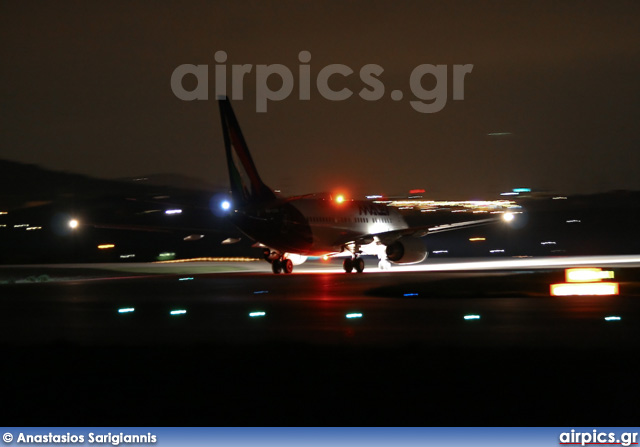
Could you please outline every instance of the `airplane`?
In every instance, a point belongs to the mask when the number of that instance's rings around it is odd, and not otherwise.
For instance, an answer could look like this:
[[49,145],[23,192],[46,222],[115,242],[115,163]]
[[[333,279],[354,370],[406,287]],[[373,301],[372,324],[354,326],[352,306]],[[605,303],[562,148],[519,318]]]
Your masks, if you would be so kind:
[[[271,264],[273,273],[292,273],[294,265],[302,264],[309,256],[346,256],[343,265],[345,273],[357,272],[362,273],[365,267],[362,255],[376,255],[379,260],[378,267],[382,270],[388,270],[392,264],[412,264],[422,262],[428,255],[427,249],[421,238],[425,235],[495,222],[501,218],[494,218],[455,223],[433,227],[410,227],[396,209],[382,204],[361,200],[346,200],[341,196],[333,196],[329,194],[313,194],[285,198],[279,197],[262,180],[256,168],[228,97],[218,97],[231,190],[232,203],[229,210],[229,217],[234,225],[258,246],[263,248],[263,258]],[[504,220],[510,220],[514,216],[503,214]]]

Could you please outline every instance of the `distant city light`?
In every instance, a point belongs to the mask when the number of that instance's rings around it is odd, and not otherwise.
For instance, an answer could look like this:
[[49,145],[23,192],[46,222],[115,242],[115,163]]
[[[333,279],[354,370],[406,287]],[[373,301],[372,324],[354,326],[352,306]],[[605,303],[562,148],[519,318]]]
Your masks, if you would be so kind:
[[262,311],[254,311],[256,312],[251,312],[249,313],[249,317],[254,318],[258,317],[262,317],[266,316],[266,312]]
[[350,314],[346,314],[346,318],[349,319],[362,318],[363,314],[361,313],[348,313]]
[[490,253],[503,253],[506,251],[503,249],[493,249],[495,250],[490,250]]
[[118,308],[118,313],[131,313],[135,311],[135,309],[133,308],[120,308],[119,310]]
[[182,315],[187,313],[187,311],[183,309],[179,309],[181,310],[172,310],[170,313],[170,315]]
[[408,192],[411,194],[414,194],[425,193],[425,190],[423,189],[412,189]]
[[192,277],[182,277],[184,278],[180,278],[177,280],[182,281],[190,281],[195,279]]
[[267,290],[257,290],[259,291],[255,291],[252,293],[257,294],[267,294],[270,292]]
[[577,219],[573,219],[571,220],[567,220],[566,223],[581,223],[581,220]]
[[165,214],[170,215],[177,214],[181,214],[182,212],[182,210],[180,209],[167,209],[165,212]]
[[554,241],[545,241],[541,242],[541,245],[556,245],[556,242]]
[[365,197],[368,199],[374,199],[381,198],[384,196],[380,195],[369,195]]
[[519,195],[519,193],[515,192],[506,192],[499,194],[502,196],[512,196]]
[[231,207],[231,203],[227,200],[223,200],[220,205],[223,210],[229,210]]
[[71,219],[68,223],[69,227],[72,229],[76,229],[79,225],[79,221],[75,219]]
[[552,200],[565,200],[568,198],[564,196],[555,196],[557,197],[553,197]]
[[486,134],[489,136],[508,136],[513,134],[510,132],[494,132]]
[[473,238],[469,238],[469,241],[473,242],[482,241],[486,241],[486,238],[482,237],[471,237]]
[[513,213],[504,213],[502,216],[503,220],[507,222],[509,222],[513,221],[515,217]]
[[98,245],[97,248],[102,250],[106,249],[110,249],[115,247],[115,245],[113,244],[100,244],[102,245]]
[[120,255],[121,260],[122,259],[126,259],[135,257],[135,254],[122,254],[124,255]]
[[514,188],[512,191],[516,193],[529,193],[531,192],[531,188]]
[[431,253],[436,254],[443,254],[448,253],[448,250],[435,250]]
[[464,318],[466,320],[478,320],[480,319],[480,315],[470,314],[469,315],[465,315]]
[[620,321],[621,319],[621,317],[619,316],[609,316],[604,318],[606,322],[607,321]]

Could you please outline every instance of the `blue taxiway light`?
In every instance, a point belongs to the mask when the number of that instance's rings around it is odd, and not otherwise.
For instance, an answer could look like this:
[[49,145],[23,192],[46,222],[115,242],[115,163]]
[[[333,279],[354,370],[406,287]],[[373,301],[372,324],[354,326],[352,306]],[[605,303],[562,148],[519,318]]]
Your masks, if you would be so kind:
[[249,316],[253,318],[258,317],[262,317],[266,316],[266,312],[262,311],[254,311],[256,312],[251,312],[250,311]]
[[609,317],[605,317],[605,321],[620,321],[621,319],[621,317],[617,316],[607,316]]
[[133,308],[120,308],[119,310],[118,308],[118,313],[130,313],[134,312],[135,309]]
[[345,315],[347,319],[362,318],[363,314],[361,313],[350,313]]
[[192,277],[185,277],[183,278],[179,278],[179,281],[185,281],[194,280],[194,278]]
[[180,310],[173,310],[169,313],[172,315],[179,315],[186,314],[187,312],[186,310],[182,309]]
[[231,206],[231,203],[227,200],[223,200],[220,205],[223,210],[229,210]]
[[267,290],[258,290],[260,291],[255,291],[252,293],[257,294],[267,294],[270,292]]
[[464,318],[466,320],[478,320],[480,319],[480,315],[465,315]]
[[402,295],[405,297],[412,296],[417,296],[420,294],[416,293],[406,293]]

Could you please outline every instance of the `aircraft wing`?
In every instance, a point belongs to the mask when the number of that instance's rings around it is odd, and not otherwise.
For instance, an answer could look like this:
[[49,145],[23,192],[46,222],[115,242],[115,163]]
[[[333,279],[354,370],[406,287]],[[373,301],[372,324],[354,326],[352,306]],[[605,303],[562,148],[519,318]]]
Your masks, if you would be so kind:
[[432,226],[423,226],[413,227],[385,232],[359,236],[354,242],[361,244],[365,243],[369,243],[376,237],[383,245],[388,245],[400,238],[406,236],[410,236],[421,237],[430,234],[456,230],[495,223],[501,221],[500,217],[485,219]]

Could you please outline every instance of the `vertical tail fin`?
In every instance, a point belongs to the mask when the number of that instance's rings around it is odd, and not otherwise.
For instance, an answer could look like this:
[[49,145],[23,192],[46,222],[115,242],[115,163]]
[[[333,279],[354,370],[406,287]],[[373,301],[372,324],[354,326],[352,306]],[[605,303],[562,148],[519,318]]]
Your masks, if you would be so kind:
[[218,99],[222,124],[228,168],[233,199],[236,206],[241,206],[274,200],[276,197],[272,190],[262,182],[255,166],[228,98],[224,97]]

